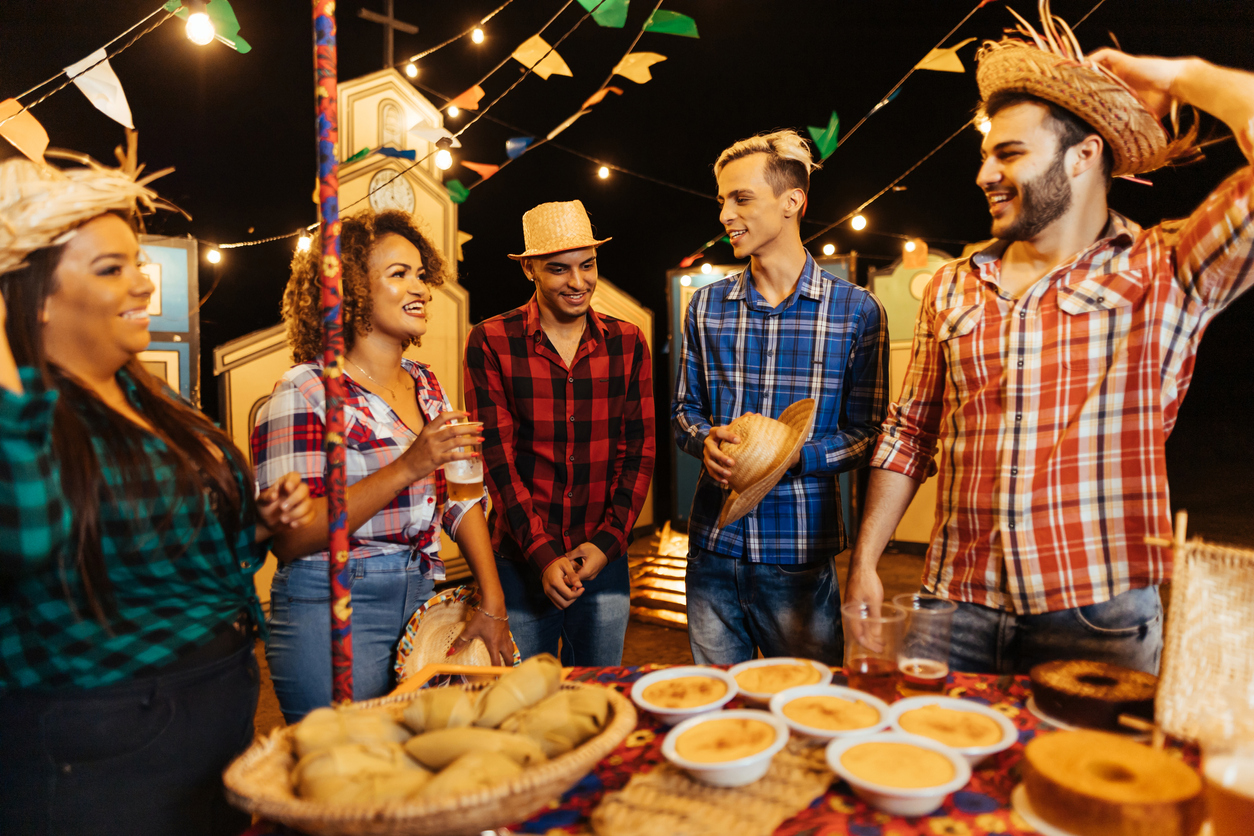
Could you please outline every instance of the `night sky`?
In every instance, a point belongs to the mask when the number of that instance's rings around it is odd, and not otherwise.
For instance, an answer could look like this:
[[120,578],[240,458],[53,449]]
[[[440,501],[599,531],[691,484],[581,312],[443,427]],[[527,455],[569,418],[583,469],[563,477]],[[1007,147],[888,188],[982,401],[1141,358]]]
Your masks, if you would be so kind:
[[[976,4],[973,0],[805,0],[671,0],[662,7],[691,15],[700,28],[700,40],[647,33],[635,49],[668,55],[645,86],[615,78],[625,95],[609,97],[556,141],[593,157],[711,196],[705,198],[619,173],[599,181],[595,164],[549,146],[526,155],[473,193],[461,209],[459,227],[472,235],[459,276],[471,293],[473,322],[526,302],[530,287],[505,253],[520,251],[522,213],[541,201],[582,199],[599,234],[615,237],[601,252],[601,273],[655,311],[658,415],[664,421],[669,399],[665,272],[719,231],[711,165],[721,149],[744,136],[773,128],[823,125],[835,109],[847,131]],[[287,233],[316,219],[311,193],[315,176],[310,5],[292,0],[232,0],[251,53],[240,55],[219,44],[197,48],[173,19],[111,61],[127,93],[140,137],[140,158],[151,168],[176,167],[156,188],[195,218],[156,217],[149,231],[223,243]],[[1174,502],[1191,510],[1192,530],[1254,544],[1254,298],[1245,298],[1215,319],[1207,331],[1192,387],[1168,449]],[[916,72],[893,102],[869,119],[812,179],[810,219],[834,221],[877,192],[965,122],[977,101],[972,42],[960,51],[968,73]],[[902,234],[922,237],[951,252],[988,234],[987,205],[975,185],[979,135],[970,129],[867,210],[870,227],[860,234],[842,226],[817,241],[860,252],[862,268],[887,265],[899,255]],[[1086,50],[1109,44],[1109,31],[1129,53],[1197,56],[1254,71],[1254,4],[1246,0],[1106,0],[1076,32]],[[12,97],[90,53],[158,7],[159,0],[82,1],[0,0],[0,98]],[[483,119],[467,132],[456,158],[500,164],[507,137],[544,134],[577,110],[627,48],[654,4],[633,0],[625,29],[605,29],[588,20],[558,48],[575,77],[527,78],[489,114],[520,131]],[[291,240],[228,251],[221,265],[201,264],[202,390],[205,411],[217,415],[217,385],[212,376],[212,346],[277,322]],[[464,39],[423,60],[418,83],[451,97],[467,88],[560,9],[564,0],[516,0],[486,26],[487,40],[479,47]],[[1116,181],[1110,204],[1143,225],[1187,213],[1243,160],[1231,140],[1212,147],[1203,163],[1152,174],[1153,187]],[[109,161],[124,132],[71,86],[33,109],[53,142]],[[396,58],[411,56],[473,25],[502,0],[396,0],[396,17],[421,27],[418,35],[396,35]],[[340,78],[346,79],[382,68],[382,29],[355,16],[360,5],[382,12],[382,0],[339,5]],[[998,0],[978,11],[945,45],[970,37],[995,37],[1014,20]],[[489,101],[519,77],[520,65],[511,61],[485,84]],[[1053,12],[1074,23],[1093,7],[1095,0],[1056,0]],[[544,34],[551,44],[575,23],[584,11],[574,2]],[[669,462],[659,449],[658,511],[668,503]],[[457,165],[446,175],[472,184],[478,176]],[[718,244],[709,254],[716,263],[731,261],[730,249]],[[1017,0],[1015,9],[1035,22],[1035,3]],[[1205,117],[1203,132],[1222,137],[1227,132]],[[455,132],[468,118],[445,120]]]

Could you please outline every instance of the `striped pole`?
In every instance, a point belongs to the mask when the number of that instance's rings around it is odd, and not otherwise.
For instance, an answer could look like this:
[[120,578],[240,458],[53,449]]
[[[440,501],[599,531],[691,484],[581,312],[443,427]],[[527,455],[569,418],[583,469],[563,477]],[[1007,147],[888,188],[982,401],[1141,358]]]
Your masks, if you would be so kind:
[[335,0],[312,0],[315,41],[315,76],[322,250],[321,273],[324,337],[324,368],[322,377],[326,393],[326,410],[324,448],[327,460],[326,493],[328,506],[329,564],[331,594],[332,698],[334,703],[350,702],[353,696],[352,667],[351,600],[349,589],[344,428],[343,340],[338,194],[337,62]]

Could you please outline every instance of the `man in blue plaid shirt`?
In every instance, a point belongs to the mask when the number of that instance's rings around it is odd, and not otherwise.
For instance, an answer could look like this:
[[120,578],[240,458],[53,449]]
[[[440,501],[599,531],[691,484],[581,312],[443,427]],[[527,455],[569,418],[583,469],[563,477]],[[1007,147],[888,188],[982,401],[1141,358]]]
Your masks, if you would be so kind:
[[[678,447],[704,462],[690,517],[690,546],[686,579],[690,644],[697,664],[734,664],[757,656],[801,656],[840,666],[843,653],[839,591],[832,558],[847,547],[836,475],[867,463],[887,408],[888,362],[887,322],[879,302],[867,291],[822,271],[802,245],[799,223],[806,205],[810,171],[816,167],[806,142],[792,130],[747,138],[724,151],[715,164],[721,218],[737,258],[751,259],[745,271],[696,291],[686,314],[683,355],[671,415]],[[809,397],[818,404],[812,431],[779,483],[744,517],[720,529],[717,524],[733,460],[718,449],[719,442],[736,440],[726,425],[747,411],[776,418],[789,404]]]

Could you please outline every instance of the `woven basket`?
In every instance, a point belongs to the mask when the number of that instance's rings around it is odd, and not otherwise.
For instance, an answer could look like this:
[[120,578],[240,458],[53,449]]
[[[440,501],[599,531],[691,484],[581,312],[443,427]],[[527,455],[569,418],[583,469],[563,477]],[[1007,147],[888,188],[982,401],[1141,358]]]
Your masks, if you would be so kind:
[[[575,750],[524,771],[516,780],[464,796],[364,807],[331,805],[303,800],[294,795],[289,775],[295,761],[290,727],[277,729],[266,738],[257,741],[228,767],[223,776],[228,800],[242,810],[316,836],[474,836],[487,829],[524,820],[580,781],[636,727],[637,717],[633,704],[612,688],[606,688],[612,713],[605,729]],[[399,720],[405,706],[418,696],[415,692],[356,703],[346,710],[384,707]],[[564,689],[601,687],[576,683],[562,683]],[[462,686],[471,691],[482,690],[484,683]]]
[[1156,723],[1166,734],[1196,742],[1208,726],[1225,717],[1254,704],[1254,551],[1214,545],[1195,539],[1175,548],[1169,616],[1166,626],[1162,670],[1156,700]]

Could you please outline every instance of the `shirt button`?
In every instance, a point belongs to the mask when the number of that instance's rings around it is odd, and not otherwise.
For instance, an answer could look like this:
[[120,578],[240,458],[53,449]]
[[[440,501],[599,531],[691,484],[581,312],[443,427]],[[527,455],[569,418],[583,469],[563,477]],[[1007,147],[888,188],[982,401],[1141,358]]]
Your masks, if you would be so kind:
[[573,454],[569,456],[569,460],[570,462],[574,462],[575,461],[575,457]]
[[1103,296],[1099,296],[1096,301],[1100,304],[1105,302],[1105,297]]
[[573,375],[568,378],[568,382],[573,383],[574,381]]
[[1012,530],[1016,527],[1015,526],[1013,522],[1008,523],[1008,527],[1011,531]]
[[1022,368],[1024,364],[1022,359],[1017,362],[1017,368]]
[[1026,310],[1021,310],[1019,316],[1022,319],[1026,318]]
[[569,418],[570,423],[575,421],[575,416],[571,415]]
[[1012,467],[1010,471],[1012,476],[1013,475],[1017,475],[1018,471],[1018,467]]
[[573,491],[569,491],[567,495],[568,498],[573,498]]
[[1015,420],[1020,422],[1022,417],[1021,413],[1016,413]]

